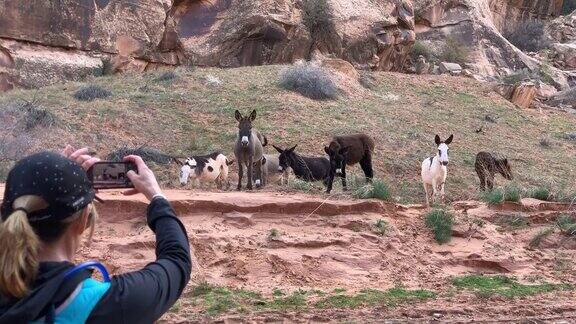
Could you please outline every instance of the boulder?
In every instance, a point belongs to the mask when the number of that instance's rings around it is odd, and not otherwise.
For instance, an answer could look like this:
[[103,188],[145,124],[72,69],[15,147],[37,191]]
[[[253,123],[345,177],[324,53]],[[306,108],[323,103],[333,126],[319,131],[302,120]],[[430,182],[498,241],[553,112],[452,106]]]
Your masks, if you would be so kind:
[[565,107],[576,109],[576,88],[572,88],[564,91],[559,92],[552,96],[547,102],[547,104],[554,106],[567,106]]
[[531,105],[536,95],[536,85],[531,82],[522,82],[516,86],[512,94],[511,102],[518,106],[522,108],[529,108]]
[[448,73],[452,75],[460,75],[462,72],[462,68],[458,63],[441,62],[439,66],[440,73],[443,74]]

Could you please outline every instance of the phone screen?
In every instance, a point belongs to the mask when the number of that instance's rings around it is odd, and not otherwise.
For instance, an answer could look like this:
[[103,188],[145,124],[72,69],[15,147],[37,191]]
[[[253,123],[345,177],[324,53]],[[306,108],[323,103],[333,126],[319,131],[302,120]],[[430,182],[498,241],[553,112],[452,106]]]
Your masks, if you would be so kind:
[[126,173],[131,170],[137,171],[136,167],[133,163],[127,162],[98,162],[92,166],[88,173],[89,178],[91,181],[94,189],[104,189],[127,188],[133,188],[133,185]]

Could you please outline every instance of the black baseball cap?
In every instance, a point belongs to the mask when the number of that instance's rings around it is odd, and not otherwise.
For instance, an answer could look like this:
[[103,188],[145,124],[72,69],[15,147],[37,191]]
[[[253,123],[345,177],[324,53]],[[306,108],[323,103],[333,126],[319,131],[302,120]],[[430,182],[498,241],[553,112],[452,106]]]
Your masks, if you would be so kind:
[[29,156],[17,162],[8,175],[3,200],[0,209],[2,220],[6,219],[13,211],[13,201],[19,197],[27,195],[34,195],[43,198],[48,205],[45,209],[27,213],[30,222],[43,220],[50,221],[61,221],[71,216],[84,208],[94,200],[95,192],[85,172],[79,164],[59,154],[51,152],[41,152]]

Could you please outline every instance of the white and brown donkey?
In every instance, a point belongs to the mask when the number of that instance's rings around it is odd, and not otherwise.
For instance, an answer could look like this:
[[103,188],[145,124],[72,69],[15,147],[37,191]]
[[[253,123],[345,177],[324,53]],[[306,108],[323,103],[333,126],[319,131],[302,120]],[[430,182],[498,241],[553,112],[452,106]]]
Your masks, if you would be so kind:
[[432,202],[436,202],[436,197],[439,193],[443,202],[444,202],[445,196],[444,188],[448,170],[446,169],[449,162],[449,149],[448,145],[453,141],[453,135],[450,135],[445,141],[441,141],[440,137],[436,134],[435,138],[435,142],[437,146],[437,155],[426,159],[422,162],[421,171],[421,175],[426,196],[426,205],[430,207],[429,199],[430,193],[430,189],[432,189]]

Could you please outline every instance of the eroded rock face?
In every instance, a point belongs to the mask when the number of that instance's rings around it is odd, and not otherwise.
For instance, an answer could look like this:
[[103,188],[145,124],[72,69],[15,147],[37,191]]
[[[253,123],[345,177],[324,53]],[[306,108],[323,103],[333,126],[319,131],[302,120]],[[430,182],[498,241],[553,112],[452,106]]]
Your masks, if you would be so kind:
[[[301,0],[190,0],[138,0],[133,1],[111,0],[52,1],[34,0],[25,2],[0,0],[0,40],[42,45],[44,49],[59,52],[70,51],[83,57],[108,57],[117,71],[144,71],[157,66],[188,64],[225,67],[285,63],[291,63],[299,59],[309,59],[313,53],[341,58],[363,68],[398,71],[402,69],[408,53],[415,39],[413,9],[410,0],[389,0],[376,2],[367,0],[328,0],[333,15],[334,29],[327,41],[321,42],[311,35],[303,20],[303,6]],[[11,62],[20,55],[15,45],[4,46],[0,55],[0,88],[5,89],[18,85],[37,86],[36,82],[21,82],[32,73],[44,74],[48,71],[22,70]],[[46,78],[46,84],[54,82],[55,78]],[[61,75],[59,79],[69,79],[68,75]],[[58,75],[59,68],[49,71]],[[51,61],[48,66],[61,64]]]
[[[543,18],[550,17],[556,14],[561,6],[561,1],[551,0],[546,1],[478,0],[416,0],[415,4],[416,18],[415,16],[417,37],[438,52],[448,37],[452,37],[470,50],[469,63],[464,67],[471,69],[473,73],[488,78],[506,75],[513,71],[526,68],[533,70],[539,69],[542,63],[519,50],[502,36],[502,30],[524,20],[536,17]],[[554,84],[559,90],[568,88],[567,76],[557,69],[552,69],[551,73],[554,79]]]

